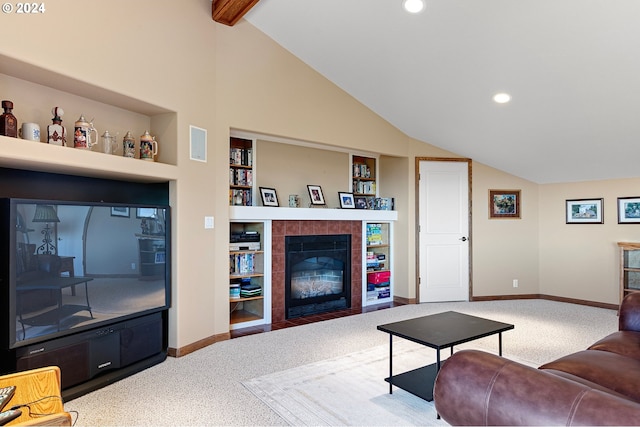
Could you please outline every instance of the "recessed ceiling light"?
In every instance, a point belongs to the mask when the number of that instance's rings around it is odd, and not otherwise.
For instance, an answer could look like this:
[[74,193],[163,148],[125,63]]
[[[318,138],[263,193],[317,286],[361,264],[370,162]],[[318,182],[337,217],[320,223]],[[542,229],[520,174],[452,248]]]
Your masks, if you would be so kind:
[[504,103],[508,103],[511,99],[511,95],[510,95],[507,93],[498,93],[493,96],[493,100],[497,103],[503,104]]
[[403,4],[402,2],[403,7],[407,12],[411,13],[416,14],[420,12],[424,9],[425,5],[423,0],[403,0]]

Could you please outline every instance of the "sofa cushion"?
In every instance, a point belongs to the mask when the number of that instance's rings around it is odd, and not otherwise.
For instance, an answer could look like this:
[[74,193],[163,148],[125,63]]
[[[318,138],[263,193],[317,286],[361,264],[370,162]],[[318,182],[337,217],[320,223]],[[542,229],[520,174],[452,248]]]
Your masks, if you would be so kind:
[[594,350],[607,351],[620,354],[624,356],[640,360],[640,332],[632,331],[618,331],[606,336],[589,347],[590,350]]
[[614,352],[594,350],[585,350],[568,355],[538,367],[542,370],[551,369],[568,373],[600,385],[628,397],[636,402],[640,402],[640,366],[640,360],[623,356]]
[[586,386],[592,389],[601,391],[618,397],[626,400],[635,401],[627,396],[610,389],[601,385],[569,373],[552,369],[545,368],[544,372],[550,373],[555,375],[572,381]]

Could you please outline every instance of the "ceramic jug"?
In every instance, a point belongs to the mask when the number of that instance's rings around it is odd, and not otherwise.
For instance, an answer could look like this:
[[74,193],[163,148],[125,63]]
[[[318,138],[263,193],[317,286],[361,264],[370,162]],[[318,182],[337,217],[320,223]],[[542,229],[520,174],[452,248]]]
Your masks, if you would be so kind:
[[151,136],[148,131],[144,131],[146,132],[140,137],[140,159],[148,161],[155,161],[155,157],[158,152],[158,147],[157,142],[154,137]]
[[[98,130],[94,127],[92,122],[87,122],[84,116],[81,114],[80,118],[75,122],[74,131],[74,148],[86,149],[90,150],[93,146],[97,144],[98,140]],[[92,138],[92,133],[96,136]]]

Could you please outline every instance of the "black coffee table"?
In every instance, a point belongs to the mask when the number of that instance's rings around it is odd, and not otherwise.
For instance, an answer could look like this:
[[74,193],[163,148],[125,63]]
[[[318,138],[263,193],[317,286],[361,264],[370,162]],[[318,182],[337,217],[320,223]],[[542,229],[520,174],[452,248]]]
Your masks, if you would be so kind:
[[[441,366],[440,350],[446,348],[453,352],[453,346],[491,335],[498,334],[499,348],[499,354],[502,355],[502,332],[513,329],[515,325],[490,320],[452,311],[377,326],[377,329],[390,334],[390,346],[389,377],[385,379],[389,384],[389,392],[392,393],[394,385],[428,401],[433,401],[433,387],[436,376]],[[436,363],[393,376],[393,336],[395,336],[436,349],[437,355]]]

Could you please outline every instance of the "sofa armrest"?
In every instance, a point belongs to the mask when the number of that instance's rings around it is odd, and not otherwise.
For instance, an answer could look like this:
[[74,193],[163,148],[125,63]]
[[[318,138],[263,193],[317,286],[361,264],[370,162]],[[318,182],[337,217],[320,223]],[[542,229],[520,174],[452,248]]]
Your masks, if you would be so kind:
[[619,313],[619,331],[633,331],[640,332],[640,292],[632,292],[625,296],[621,303]]
[[532,368],[489,353],[473,350],[463,350],[454,354],[445,361],[436,379],[434,390],[435,407],[440,416],[452,425],[635,425],[640,417],[640,404],[632,401],[597,390],[551,373]]

